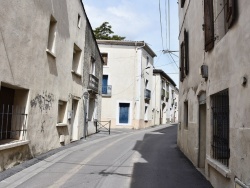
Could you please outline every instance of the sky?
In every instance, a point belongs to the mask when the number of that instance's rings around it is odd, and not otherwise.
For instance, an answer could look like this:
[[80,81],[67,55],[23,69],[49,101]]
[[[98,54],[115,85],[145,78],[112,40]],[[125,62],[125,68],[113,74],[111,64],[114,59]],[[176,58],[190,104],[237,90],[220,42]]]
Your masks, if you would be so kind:
[[178,35],[179,31],[178,14],[178,7],[177,0],[83,0],[84,6],[93,29],[100,26],[104,22],[108,22],[112,27],[114,34],[126,37],[125,40],[138,41],[145,41],[157,55],[154,59],[154,67],[157,69],[161,69],[167,73],[179,87],[179,52],[172,54],[172,58],[168,53],[163,53],[163,50],[179,51],[179,46]]

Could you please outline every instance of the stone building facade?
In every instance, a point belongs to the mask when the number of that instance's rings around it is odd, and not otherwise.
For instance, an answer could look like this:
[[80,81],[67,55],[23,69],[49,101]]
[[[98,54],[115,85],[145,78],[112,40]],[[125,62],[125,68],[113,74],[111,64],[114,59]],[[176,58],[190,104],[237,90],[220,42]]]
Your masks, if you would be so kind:
[[180,47],[180,77],[179,110],[178,146],[196,167],[200,168],[214,187],[226,187],[230,188],[237,187],[246,187],[250,185],[250,159],[249,155],[250,151],[249,143],[250,137],[250,120],[249,116],[250,108],[249,93],[250,55],[249,51],[250,37],[249,32],[250,26],[248,18],[249,18],[250,3],[246,0],[205,0],[201,1],[179,0],[179,21],[180,31],[179,35]]
[[102,65],[103,62],[89,22],[83,6],[82,1],[78,0],[47,0],[39,1],[35,0],[23,1],[12,0],[1,2],[0,11],[0,57],[1,61],[0,68],[0,143],[0,171],[4,170],[25,160],[50,150],[80,139],[85,136],[94,132],[93,122],[95,118],[100,120]]

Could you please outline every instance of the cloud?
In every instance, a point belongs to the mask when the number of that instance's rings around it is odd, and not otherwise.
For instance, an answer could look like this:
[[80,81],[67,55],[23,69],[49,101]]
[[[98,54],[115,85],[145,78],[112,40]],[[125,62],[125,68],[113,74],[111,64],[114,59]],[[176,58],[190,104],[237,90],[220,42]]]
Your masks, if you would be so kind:
[[123,36],[125,36],[127,40],[134,40],[140,36],[142,32],[149,30],[150,27],[152,27],[152,21],[148,16],[143,13],[138,12],[132,9],[130,4],[126,3],[122,3],[122,4],[115,6],[110,6],[105,8],[105,9],[92,6],[86,5],[85,6],[86,11],[92,25],[93,29],[99,26],[104,22],[106,21],[110,23],[115,34]]

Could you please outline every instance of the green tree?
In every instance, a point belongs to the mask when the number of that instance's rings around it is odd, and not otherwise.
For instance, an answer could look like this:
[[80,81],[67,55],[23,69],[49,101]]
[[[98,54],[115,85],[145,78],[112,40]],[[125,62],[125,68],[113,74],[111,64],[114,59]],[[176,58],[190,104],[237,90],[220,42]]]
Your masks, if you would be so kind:
[[112,26],[108,23],[110,22],[105,22],[101,24],[102,25],[98,27],[93,30],[94,34],[96,38],[96,39],[109,40],[123,40],[126,38],[118,35],[111,35],[115,32],[112,31]]

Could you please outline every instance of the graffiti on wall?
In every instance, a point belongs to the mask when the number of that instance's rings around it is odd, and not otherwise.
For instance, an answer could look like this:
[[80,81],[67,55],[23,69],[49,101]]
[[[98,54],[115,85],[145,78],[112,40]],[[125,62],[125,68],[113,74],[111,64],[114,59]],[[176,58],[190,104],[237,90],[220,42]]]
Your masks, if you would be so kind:
[[38,94],[37,95],[34,99],[32,99],[30,103],[32,108],[38,106],[41,111],[42,113],[42,111],[46,111],[46,112],[51,109],[52,105],[54,101],[54,95],[51,93],[47,93],[47,91],[44,91],[42,95]]

